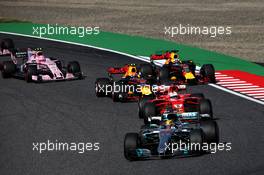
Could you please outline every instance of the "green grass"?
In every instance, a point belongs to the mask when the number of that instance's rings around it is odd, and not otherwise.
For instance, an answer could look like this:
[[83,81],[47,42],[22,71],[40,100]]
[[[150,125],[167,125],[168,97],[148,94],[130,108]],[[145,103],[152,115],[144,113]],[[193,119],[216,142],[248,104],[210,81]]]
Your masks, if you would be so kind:
[[[239,70],[255,74],[264,76],[264,71],[263,67],[254,63],[235,57],[227,55],[220,53],[214,52],[199,48],[173,42],[155,39],[152,39],[139,36],[130,36],[122,34],[118,34],[109,32],[100,32],[100,35],[87,35],[84,37],[78,37],[78,35],[45,35],[42,37],[48,38],[79,43],[84,44],[105,48],[130,54],[137,56],[148,56],[151,54],[161,50],[170,50],[175,49],[179,50],[180,58],[185,59],[190,59],[197,63],[201,65],[203,64],[210,63],[214,64],[216,70]],[[33,27],[39,27],[48,26],[45,24],[21,23],[15,23],[0,23],[0,31],[10,32],[29,35],[33,36]]]

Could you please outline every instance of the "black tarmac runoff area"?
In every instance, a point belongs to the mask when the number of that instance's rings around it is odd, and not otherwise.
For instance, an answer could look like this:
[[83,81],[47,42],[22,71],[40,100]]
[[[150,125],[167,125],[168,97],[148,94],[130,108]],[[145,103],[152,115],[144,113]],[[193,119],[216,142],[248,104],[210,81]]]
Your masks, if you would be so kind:
[[[79,61],[83,72],[87,77],[83,80],[47,83],[28,83],[22,80],[0,78],[0,175],[53,175],[57,174],[66,175],[166,175],[176,174],[181,175],[199,174],[206,175],[233,175],[264,174],[264,136],[263,131],[264,127],[264,106],[206,85],[191,87],[190,92],[201,92],[212,101],[214,114],[220,129],[220,142],[226,143],[231,142],[232,150],[219,152],[196,157],[129,162],[123,157],[123,145],[124,137],[127,132],[138,132],[143,122],[137,117],[137,103],[113,103],[110,98],[96,98],[94,83],[96,78],[108,76],[106,70],[109,66],[121,66],[127,63],[141,63],[141,61],[125,56],[91,48],[38,39],[10,35],[0,34],[0,39],[7,38],[13,39],[17,48],[41,47],[46,55],[61,59],[66,62],[74,60]],[[86,151],[82,154],[75,151],[45,151],[41,153],[33,149],[33,143],[45,142],[49,140],[55,142],[94,143],[98,142],[100,149],[96,151]]]

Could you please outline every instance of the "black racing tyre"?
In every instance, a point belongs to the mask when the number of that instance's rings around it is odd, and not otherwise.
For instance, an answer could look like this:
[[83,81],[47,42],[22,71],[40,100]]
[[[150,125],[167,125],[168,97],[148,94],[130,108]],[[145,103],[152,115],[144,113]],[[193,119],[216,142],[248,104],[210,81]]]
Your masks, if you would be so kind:
[[154,103],[146,103],[143,109],[143,112],[144,124],[149,124],[149,120],[148,122],[149,117],[152,117],[157,115],[157,111],[156,107]]
[[144,116],[143,112],[144,106],[147,102],[148,101],[153,99],[153,96],[143,96],[138,102],[138,114],[139,118],[144,118]]
[[204,134],[202,129],[195,129],[191,131],[190,134],[190,148],[189,148],[192,152],[197,153],[198,153],[202,152],[202,148],[204,140]]
[[127,93],[129,89],[124,89],[122,88],[120,89],[116,87],[120,86],[118,87],[123,87],[125,86],[127,82],[125,81],[116,81],[118,82],[114,82],[112,93],[111,95],[112,97],[113,102],[126,102],[127,97]]
[[111,90],[112,87],[111,84],[112,86],[110,79],[108,78],[97,78],[95,82],[95,92],[97,97],[102,97],[111,96],[112,92],[112,88]]
[[199,103],[199,110],[200,114],[208,114],[210,117],[211,120],[213,117],[213,113],[211,101],[208,99],[201,99]]
[[1,69],[2,73],[2,77],[4,78],[8,78],[12,76],[12,74],[14,74],[16,70],[16,65],[11,61],[4,61],[2,64],[2,69],[1,67],[2,71]]
[[142,77],[145,78],[149,78],[155,76],[154,74],[154,70],[152,65],[150,64],[141,64],[140,66],[140,70],[139,70],[141,74]]
[[189,96],[191,97],[195,97],[199,98],[204,99],[205,97],[203,93],[193,93]]
[[72,74],[80,79],[82,78],[81,68],[79,62],[75,61],[71,61],[73,62],[69,62],[67,66],[67,70],[69,73],[73,73]]
[[126,159],[131,161],[136,160],[135,156],[133,156],[133,152],[135,152],[139,145],[139,137],[138,133],[128,133],[125,135],[124,144],[124,155]]
[[202,77],[204,77],[208,78],[209,82],[210,83],[214,83],[216,82],[215,75],[215,70],[213,65],[211,64],[205,64],[201,67],[200,71],[200,75],[201,73]]
[[165,83],[169,81],[169,74],[170,76],[169,68],[166,66],[165,66],[161,68],[158,75],[158,80],[159,78],[160,83]]
[[10,50],[8,49],[14,49],[15,45],[14,47],[14,43],[13,40],[9,38],[6,38],[2,40],[0,44],[1,50],[6,49]]
[[37,76],[37,65],[27,65],[25,72],[25,79],[27,83],[32,82],[32,77],[33,75]]
[[216,121],[212,120],[207,120],[205,121],[201,121],[200,126],[203,131],[204,135],[204,141],[209,144],[212,143],[219,143],[219,129],[217,124]]
[[119,94],[121,93],[118,92],[112,92],[112,98],[113,102],[120,102]]
[[119,96],[118,99],[119,101],[123,103],[127,102],[127,100],[128,94],[125,92],[121,92],[117,95]]

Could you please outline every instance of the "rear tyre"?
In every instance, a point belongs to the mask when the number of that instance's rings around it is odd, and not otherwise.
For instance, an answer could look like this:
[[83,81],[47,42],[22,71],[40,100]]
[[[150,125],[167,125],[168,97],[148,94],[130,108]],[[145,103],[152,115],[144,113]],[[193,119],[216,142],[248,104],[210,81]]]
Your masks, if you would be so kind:
[[134,157],[132,153],[136,151],[135,150],[138,148],[139,142],[139,135],[136,133],[128,133],[125,135],[124,144],[124,155],[126,159],[131,161],[136,160],[135,155]]
[[127,98],[128,94],[124,92],[120,92],[116,93],[114,91],[114,93],[113,97],[114,95],[113,100],[115,102],[120,102],[124,103],[127,102]]
[[0,44],[1,50],[5,49],[10,50],[10,49],[14,49],[14,44],[13,40],[9,38],[6,38],[2,40]]
[[143,115],[144,120],[144,124],[148,124],[150,123],[148,119],[151,117],[152,117],[157,115],[157,111],[156,107],[154,103],[146,103],[143,109],[144,110]]
[[2,65],[2,77],[5,78],[9,78],[13,75],[11,74],[14,74],[16,70],[16,65],[11,61],[4,61]]
[[95,92],[97,97],[102,97],[111,96],[111,82],[109,78],[97,78],[95,82]]
[[200,72],[200,73],[202,76],[203,77],[208,79],[209,83],[214,83],[216,82],[215,75],[215,70],[213,65],[211,64],[206,64],[202,66]]
[[140,72],[142,77],[148,79],[148,78],[152,78],[154,75],[155,77],[153,67],[151,64],[141,64],[140,67]]
[[25,71],[25,79],[27,83],[28,81],[28,83],[33,81],[32,78],[32,76],[37,76],[37,65],[28,65]]
[[212,120],[209,120],[205,121],[201,121],[200,126],[203,131],[205,139],[203,140],[209,144],[212,143],[219,143],[219,130],[218,126],[216,122]]
[[120,102],[119,95],[121,93],[115,92],[112,93],[112,98],[113,102]]

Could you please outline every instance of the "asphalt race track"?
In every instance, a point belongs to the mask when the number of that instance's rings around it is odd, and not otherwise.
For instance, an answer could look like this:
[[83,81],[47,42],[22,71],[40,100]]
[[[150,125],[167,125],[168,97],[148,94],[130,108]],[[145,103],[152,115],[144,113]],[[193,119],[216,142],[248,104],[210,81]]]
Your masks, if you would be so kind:
[[[46,55],[60,58],[66,61],[76,60],[80,62],[83,71],[87,76],[85,80],[37,84],[15,79],[0,79],[0,174],[26,175],[47,174],[80,175],[94,174],[103,175],[107,174],[120,175],[130,174],[134,175],[159,174],[175,174],[180,175],[201,174],[205,175],[220,174],[264,174],[263,165],[264,147],[264,110],[263,106],[239,97],[227,93],[209,86],[197,86],[192,88],[192,92],[202,92],[213,101],[214,113],[220,128],[220,142],[232,142],[232,150],[228,152],[224,151],[197,157],[172,159],[129,162],[123,157],[123,141],[125,133],[138,131],[143,122],[137,116],[137,103],[113,103],[111,99],[103,98],[99,99],[95,97],[94,84],[95,78],[106,76],[106,68],[110,66],[121,66],[126,63],[139,63],[140,61],[127,57],[99,50],[55,42],[1,34],[0,39],[8,37],[13,39],[17,47],[43,47]],[[33,150],[32,142],[45,142],[49,140],[58,140],[62,142],[100,142],[100,150],[80,154],[76,152],[45,152],[41,154]]]

